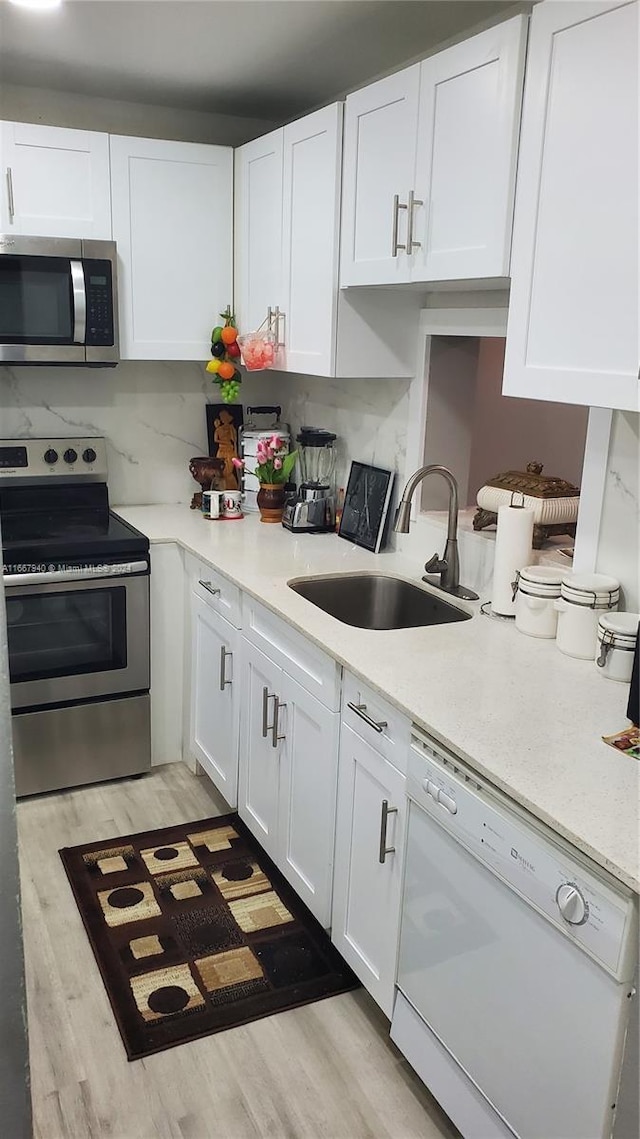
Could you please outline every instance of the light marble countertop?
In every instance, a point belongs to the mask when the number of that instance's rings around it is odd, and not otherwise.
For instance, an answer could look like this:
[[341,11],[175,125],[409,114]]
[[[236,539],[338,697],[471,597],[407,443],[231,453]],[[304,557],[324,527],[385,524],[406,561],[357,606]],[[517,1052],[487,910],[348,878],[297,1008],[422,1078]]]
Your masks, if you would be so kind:
[[116,511],[153,542],[175,542],[205,561],[287,621],[370,685],[504,792],[635,891],[640,893],[640,762],[616,752],[600,738],[627,727],[628,686],[600,678],[593,663],[563,656],[553,642],[520,635],[513,625],[481,616],[478,602],[465,606],[474,612],[473,620],[440,626],[389,631],[364,630],[345,625],[296,594],[286,583],[294,577],[357,571],[382,572],[402,576],[419,583],[423,567],[392,551],[373,555],[333,535],[292,535],[278,526],[262,525],[254,514],[236,522],[210,522],[184,505],[115,507]]

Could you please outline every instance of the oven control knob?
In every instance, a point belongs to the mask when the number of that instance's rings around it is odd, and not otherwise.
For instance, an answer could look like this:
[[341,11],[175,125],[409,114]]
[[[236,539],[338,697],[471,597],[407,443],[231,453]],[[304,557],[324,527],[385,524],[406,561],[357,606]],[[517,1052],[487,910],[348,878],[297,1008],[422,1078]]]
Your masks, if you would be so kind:
[[50,465],[55,464],[58,460],[58,454],[53,448],[48,448],[45,452],[43,457],[45,462]]
[[589,914],[589,907],[583,895],[577,886],[572,883],[563,883],[556,892],[556,901],[562,917],[571,925],[581,925],[587,921]]
[[75,463],[77,461],[78,455],[75,449],[69,447],[64,453],[63,457],[66,463],[71,464]]
[[97,456],[95,451],[92,447],[87,447],[83,452],[82,457],[84,461],[89,464],[95,462]]

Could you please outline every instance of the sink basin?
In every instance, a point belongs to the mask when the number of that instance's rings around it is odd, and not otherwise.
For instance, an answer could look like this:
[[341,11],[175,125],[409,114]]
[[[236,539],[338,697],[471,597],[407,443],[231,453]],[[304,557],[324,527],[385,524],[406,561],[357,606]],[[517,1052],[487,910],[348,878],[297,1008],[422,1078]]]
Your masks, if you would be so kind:
[[295,580],[288,583],[290,588],[327,613],[346,624],[360,628],[385,630],[437,625],[468,620],[471,615],[437,596],[401,579],[380,574],[346,574],[329,577],[314,577]]

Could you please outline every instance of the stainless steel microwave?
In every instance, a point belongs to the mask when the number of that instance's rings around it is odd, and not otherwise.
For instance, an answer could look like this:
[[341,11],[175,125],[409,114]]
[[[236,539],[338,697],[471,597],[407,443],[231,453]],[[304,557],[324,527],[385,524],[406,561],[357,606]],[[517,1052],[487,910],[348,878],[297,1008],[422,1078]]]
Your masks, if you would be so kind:
[[0,234],[0,364],[45,365],[115,366],[119,359],[117,302],[117,277],[116,246],[114,242],[89,240],[19,236]]

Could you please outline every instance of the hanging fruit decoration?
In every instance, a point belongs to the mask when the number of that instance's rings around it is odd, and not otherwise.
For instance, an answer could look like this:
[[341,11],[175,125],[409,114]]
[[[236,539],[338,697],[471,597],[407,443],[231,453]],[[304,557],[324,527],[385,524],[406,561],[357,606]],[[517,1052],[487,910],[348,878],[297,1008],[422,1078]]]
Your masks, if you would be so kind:
[[231,403],[238,397],[242,376],[235,362],[240,357],[240,349],[237,343],[238,334],[234,315],[229,307],[220,315],[225,324],[216,326],[212,331],[211,338],[211,353],[212,359],[206,364],[206,370],[212,377],[213,382],[218,383],[220,387],[222,402]]

